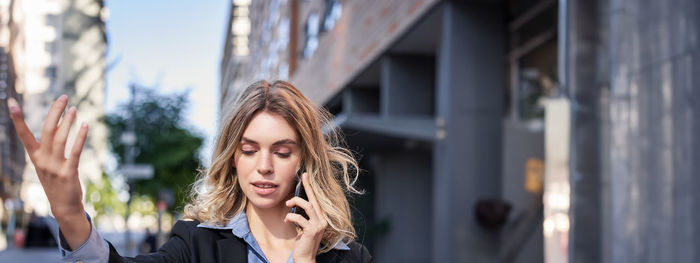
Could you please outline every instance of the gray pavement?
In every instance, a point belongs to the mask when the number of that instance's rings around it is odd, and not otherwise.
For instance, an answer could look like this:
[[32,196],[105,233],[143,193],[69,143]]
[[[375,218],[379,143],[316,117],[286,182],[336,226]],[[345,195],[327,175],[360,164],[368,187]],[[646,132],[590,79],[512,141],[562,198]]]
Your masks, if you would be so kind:
[[[60,253],[57,247],[48,247],[44,248],[26,248],[22,249],[18,248],[10,248],[0,251],[0,262],[21,262],[23,263],[38,262],[46,263],[51,262],[58,262],[60,258]],[[126,247],[125,237],[123,232],[108,232],[106,233],[100,233],[103,238],[111,242],[122,256],[135,256],[137,253],[136,249],[144,237],[144,232],[132,232],[131,238],[132,237],[134,248],[128,251]]]
[[0,262],[27,262],[25,263],[34,262],[58,262],[60,258],[60,254],[58,248],[52,248],[30,248],[24,249],[10,248],[6,250],[0,252]]

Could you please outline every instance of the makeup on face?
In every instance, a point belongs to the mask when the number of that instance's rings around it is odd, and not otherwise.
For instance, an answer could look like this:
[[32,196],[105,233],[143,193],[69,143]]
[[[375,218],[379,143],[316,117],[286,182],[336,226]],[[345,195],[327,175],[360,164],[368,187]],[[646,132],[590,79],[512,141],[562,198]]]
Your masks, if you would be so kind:
[[296,182],[294,178],[298,169],[300,160],[300,152],[297,142],[296,130],[290,126],[286,120],[274,114],[263,112],[253,118],[244,132],[238,147],[238,153],[235,159],[236,170],[241,188],[253,205],[264,208],[278,206],[289,198],[293,193]]

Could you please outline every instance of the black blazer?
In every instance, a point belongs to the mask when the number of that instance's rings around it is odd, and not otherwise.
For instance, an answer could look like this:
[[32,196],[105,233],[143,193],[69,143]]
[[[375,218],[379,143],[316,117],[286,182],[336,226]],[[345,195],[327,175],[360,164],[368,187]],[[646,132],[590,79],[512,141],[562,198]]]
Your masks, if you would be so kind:
[[[173,226],[169,240],[156,252],[146,255],[140,255],[132,258],[128,257],[121,257],[110,242],[109,262],[179,262],[183,263],[206,262],[247,262],[247,243],[233,234],[230,229],[213,229],[197,227],[199,221],[179,221]],[[316,262],[350,263],[359,262],[357,263],[373,262],[368,250],[362,245],[356,242],[351,242],[348,246],[351,250],[338,250],[334,249],[317,256]]]

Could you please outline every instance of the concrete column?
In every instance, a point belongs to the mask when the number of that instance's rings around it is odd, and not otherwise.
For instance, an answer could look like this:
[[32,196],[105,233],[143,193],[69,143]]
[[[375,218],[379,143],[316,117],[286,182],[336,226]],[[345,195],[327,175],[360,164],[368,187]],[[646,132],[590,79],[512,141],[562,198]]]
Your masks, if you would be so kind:
[[498,198],[500,194],[503,93],[505,86],[505,40],[504,9],[500,3],[468,3],[464,1],[448,1],[443,4],[444,13],[440,43],[437,56],[436,117],[439,128],[433,150],[433,237],[432,262],[493,262],[497,261],[498,245],[497,233],[485,230],[477,225],[473,211],[475,203],[482,198]]
[[604,100],[608,101],[601,132],[609,135],[604,145],[604,175],[607,182],[605,205],[609,211],[604,220],[608,222],[611,233],[606,242],[609,246],[603,262],[700,262],[700,228],[698,224],[700,217],[700,142],[700,132],[700,2],[695,0],[647,1],[635,0],[610,0],[609,24],[601,25],[601,30],[609,30],[610,70],[610,88]]
[[601,209],[600,140],[600,90],[606,85],[609,74],[606,65],[598,63],[606,53],[602,41],[606,38],[605,31],[600,31],[598,25],[600,21],[599,15],[606,5],[595,1],[575,0],[561,6],[566,14],[560,15],[560,22],[565,23],[566,29],[559,35],[567,38],[566,46],[562,46],[563,55],[564,76],[560,77],[562,87],[572,102],[571,125],[570,181],[571,186],[570,213],[570,233],[569,258],[570,262],[600,262],[602,245]]
[[382,67],[381,112],[383,116],[404,116],[409,115],[413,116],[432,117],[434,112],[435,60],[433,56],[417,55],[386,55],[382,61]]
[[375,262],[428,262],[430,258],[431,239],[430,232],[431,207],[430,198],[432,192],[430,178],[431,171],[430,162],[430,152],[426,151],[405,149],[404,150],[390,153],[379,153],[373,156],[373,166],[376,173],[375,180],[375,220],[387,226],[386,232],[377,237],[374,255]]

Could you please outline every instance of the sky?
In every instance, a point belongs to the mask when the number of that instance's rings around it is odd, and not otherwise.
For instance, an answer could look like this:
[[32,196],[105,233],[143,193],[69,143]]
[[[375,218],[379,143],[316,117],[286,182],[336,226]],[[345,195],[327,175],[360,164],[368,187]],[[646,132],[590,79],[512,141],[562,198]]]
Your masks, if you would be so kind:
[[135,82],[151,87],[157,87],[160,93],[166,94],[190,90],[189,95],[190,107],[186,111],[187,127],[192,127],[197,132],[205,136],[205,143],[199,154],[207,167],[212,148],[212,142],[215,135],[219,96],[219,68],[226,27],[229,1],[221,0],[191,1],[179,0],[107,0],[106,5],[109,11],[107,20],[108,50],[107,59],[109,67],[107,74],[107,93],[105,109],[109,113],[115,112],[119,104],[129,100],[129,83]]

